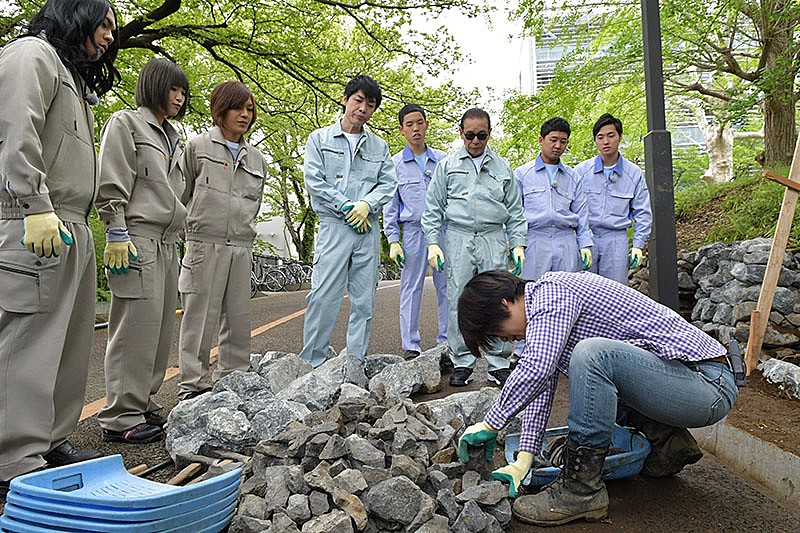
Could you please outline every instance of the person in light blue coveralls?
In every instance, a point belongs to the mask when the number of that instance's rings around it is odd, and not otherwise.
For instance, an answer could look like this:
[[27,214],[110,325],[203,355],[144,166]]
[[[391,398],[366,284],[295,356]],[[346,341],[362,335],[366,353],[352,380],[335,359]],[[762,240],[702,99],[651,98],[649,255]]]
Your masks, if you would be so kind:
[[[419,355],[421,351],[420,341],[419,316],[425,276],[428,266],[426,245],[420,222],[425,206],[425,198],[432,174],[438,162],[446,156],[445,152],[426,146],[426,135],[429,125],[425,111],[420,105],[412,103],[404,106],[398,113],[399,131],[407,139],[407,146],[392,158],[397,174],[398,188],[391,201],[384,206],[384,233],[390,246],[390,256],[401,269],[400,308],[400,322],[401,340],[405,358],[410,359]],[[446,273],[433,268],[433,282],[437,295],[438,317],[438,343],[447,342],[448,305],[446,290]],[[400,242],[400,226],[402,226],[402,246]],[[440,236],[439,243],[444,242]]]
[[[592,231],[595,255],[591,271],[627,285],[628,270],[638,266],[642,258],[642,251],[649,237],[652,220],[652,214],[649,192],[641,169],[621,155],[619,151],[623,128],[620,120],[609,114],[603,114],[594,125],[593,134],[599,155],[576,165],[575,170],[583,183],[589,205],[589,225]],[[627,232],[633,223],[634,229],[632,247],[628,249],[629,242]]]
[[541,127],[539,141],[541,151],[536,159],[516,169],[514,174],[522,195],[525,217],[527,221],[527,238],[526,259],[521,278],[534,281],[547,271],[566,271],[573,272],[590,268],[592,261],[592,234],[589,228],[587,200],[580,180],[575,172],[560,160],[567,147],[571,131],[568,122],[559,116],[546,121]]
[[299,356],[317,367],[326,361],[332,333],[345,291],[349,294],[351,305],[347,336],[347,351],[364,361],[368,345],[378,277],[380,234],[376,225],[383,206],[390,200],[396,189],[396,175],[387,143],[366,128],[366,124],[381,103],[381,89],[376,81],[365,75],[357,75],[347,82],[342,101],[344,113],[333,125],[312,132],[306,146],[304,172],[305,184],[320,224],[313,261],[312,288],[307,298],[307,310],[304,326],[304,347]]
[[[422,217],[422,227],[428,247],[428,259],[433,269],[441,269],[447,264],[447,294],[449,302],[448,339],[454,369],[449,382],[453,386],[465,386],[471,381],[476,359],[467,347],[458,328],[457,303],[464,286],[477,273],[500,268],[508,269],[509,259],[515,264],[514,274],[522,273],[525,251],[526,223],[519,190],[509,164],[487,146],[491,131],[490,117],[484,109],[472,108],[465,112],[460,123],[460,135],[464,143],[464,147],[440,161],[434,172],[426,199],[426,207]],[[488,364],[489,380],[502,385],[510,374],[508,357],[512,352],[512,343],[498,343],[484,354]],[[444,242],[444,253],[438,245],[441,227],[446,223],[447,227]]]

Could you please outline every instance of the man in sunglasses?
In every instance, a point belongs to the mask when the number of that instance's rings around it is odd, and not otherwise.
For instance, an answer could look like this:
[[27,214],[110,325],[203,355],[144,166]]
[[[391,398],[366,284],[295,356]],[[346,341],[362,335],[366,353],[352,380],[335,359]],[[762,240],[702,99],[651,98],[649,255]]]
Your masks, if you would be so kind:
[[567,121],[559,116],[546,121],[541,127],[539,141],[541,150],[536,159],[516,169],[514,175],[521,191],[527,226],[526,261],[521,278],[534,281],[547,271],[562,271],[573,272],[590,268],[592,263],[592,234],[588,222],[588,206],[582,183],[577,174],[560,160],[569,143],[570,127]]
[[[472,108],[465,112],[460,123],[460,135],[465,147],[438,162],[427,193],[425,210],[421,220],[422,228],[428,247],[428,261],[433,269],[440,271],[447,265],[447,295],[449,303],[449,316],[447,337],[454,369],[449,382],[453,386],[465,386],[472,380],[476,359],[467,347],[458,328],[457,303],[465,285],[475,274],[490,270],[509,267],[508,256],[514,264],[514,273],[518,274],[523,270],[526,224],[519,190],[509,164],[487,146],[492,131],[489,114],[484,109]],[[500,385],[504,384],[510,373],[508,357],[513,349],[511,343],[498,342],[485,352],[489,372],[488,379]],[[438,245],[440,230],[447,223],[443,251]]]

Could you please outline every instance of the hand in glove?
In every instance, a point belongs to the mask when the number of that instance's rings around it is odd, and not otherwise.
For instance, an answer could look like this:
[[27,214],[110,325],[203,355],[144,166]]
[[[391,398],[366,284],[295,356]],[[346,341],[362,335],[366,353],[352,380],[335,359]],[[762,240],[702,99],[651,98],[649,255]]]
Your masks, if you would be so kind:
[[127,273],[129,268],[129,259],[134,261],[138,259],[137,250],[132,242],[129,240],[120,242],[107,242],[105,248],[103,256],[104,265],[111,272],[115,274],[120,274]]
[[399,242],[394,242],[390,243],[389,255],[392,260],[394,260],[400,269],[404,268],[404,253],[402,247]]
[[360,200],[354,203],[348,203],[344,205],[342,209],[346,214],[346,221],[355,229],[360,228],[367,219],[370,212],[370,208],[368,203],[362,200]]
[[71,245],[73,241],[72,235],[53,211],[43,213],[33,214],[25,216],[23,224],[23,235],[20,243],[29,251],[41,257],[59,256],[62,249],[62,242],[67,245]]
[[512,249],[509,253],[509,259],[514,265],[514,269],[510,271],[517,276],[521,275],[523,267],[525,260],[525,248],[521,246],[517,246]]
[[372,226],[371,222],[367,219],[366,218],[364,222],[357,226],[351,226],[357,233],[362,234],[371,231]]
[[485,457],[487,461],[492,462],[493,460],[497,437],[498,432],[483,421],[482,421],[467,428],[460,438],[458,446],[458,453],[460,460],[464,463],[469,462],[469,454],[468,450],[469,446],[485,446]]
[[580,251],[581,260],[583,264],[583,270],[587,270],[591,267],[592,263],[592,254],[590,248],[581,248]]
[[490,477],[495,480],[509,483],[509,487],[508,494],[510,498],[514,498],[518,496],[520,486],[530,470],[533,462],[534,456],[531,452],[518,452],[516,461],[504,467],[493,471]]
[[643,252],[640,248],[632,247],[629,253],[629,269],[633,269],[637,267],[641,263]]
[[428,262],[431,268],[439,272],[442,272],[444,267],[444,255],[440,247],[436,244],[429,244],[428,247]]

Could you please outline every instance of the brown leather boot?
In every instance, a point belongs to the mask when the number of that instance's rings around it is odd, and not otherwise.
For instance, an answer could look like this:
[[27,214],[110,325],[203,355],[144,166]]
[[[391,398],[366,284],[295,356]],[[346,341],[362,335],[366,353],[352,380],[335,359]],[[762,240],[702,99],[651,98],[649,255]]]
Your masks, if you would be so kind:
[[609,449],[598,449],[579,446],[572,439],[568,439],[565,451],[565,465],[557,479],[537,494],[522,496],[516,499],[512,509],[514,516],[521,521],[541,526],[552,526],[564,524],[571,521],[583,518],[590,522],[601,520],[607,516],[608,496],[602,477],[604,461]]
[[684,466],[698,462],[702,458],[703,454],[690,432],[686,429],[667,425],[651,419],[635,411],[631,411],[628,420],[629,424],[643,433],[651,445],[651,451],[646,459],[641,473],[646,476],[657,478],[669,477],[676,474],[682,470]]

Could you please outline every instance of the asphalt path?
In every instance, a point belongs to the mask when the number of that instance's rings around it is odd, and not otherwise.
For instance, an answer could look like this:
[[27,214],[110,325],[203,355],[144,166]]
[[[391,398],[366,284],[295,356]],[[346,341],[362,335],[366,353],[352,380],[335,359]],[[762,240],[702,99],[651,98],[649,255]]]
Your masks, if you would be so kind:
[[[773,498],[763,489],[734,474],[708,453],[700,462],[687,468],[677,476],[662,481],[640,477],[608,482],[610,520],[592,525],[582,521],[560,527],[557,531],[707,532],[800,532],[800,514],[796,508]],[[251,301],[252,353],[278,350],[298,353],[301,349],[306,290],[296,292],[263,294]],[[102,442],[95,414],[104,399],[103,357],[107,340],[106,330],[96,330],[83,418],[71,439],[77,446],[98,449],[107,454],[121,453],[128,468],[144,463],[152,466],[168,458],[162,442],[145,445],[126,445]],[[378,286],[369,353],[401,353],[398,312],[399,281],[385,281]],[[431,279],[427,279],[420,320],[423,349],[435,346],[437,331],[436,305]],[[156,398],[164,405],[164,414],[177,403],[177,370],[177,341],[180,318],[178,316],[167,378]],[[565,425],[567,406],[566,380],[562,378],[549,427]],[[344,348],[349,300],[345,297],[331,343],[337,351]],[[487,385],[485,361],[479,361],[475,380],[466,390],[474,390]],[[465,390],[448,387],[444,378],[444,389],[437,394],[414,400],[419,401]],[[516,532],[539,530],[533,526],[513,522],[509,531]],[[175,468],[167,468],[150,478],[163,481],[175,473]]]

